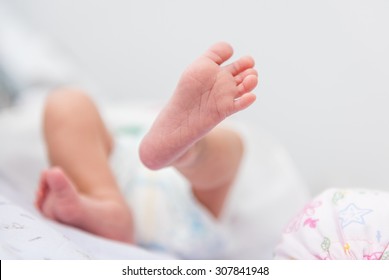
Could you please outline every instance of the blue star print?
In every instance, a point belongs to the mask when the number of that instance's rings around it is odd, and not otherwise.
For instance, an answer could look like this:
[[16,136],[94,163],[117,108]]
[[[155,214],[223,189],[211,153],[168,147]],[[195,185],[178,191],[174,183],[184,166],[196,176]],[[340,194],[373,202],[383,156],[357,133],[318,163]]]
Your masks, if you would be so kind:
[[339,218],[342,228],[344,228],[352,223],[356,223],[364,225],[365,224],[364,217],[366,215],[372,212],[374,210],[368,209],[363,209],[359,208],[353,203],[351,204],[350,204],[344,209],[339,212]]

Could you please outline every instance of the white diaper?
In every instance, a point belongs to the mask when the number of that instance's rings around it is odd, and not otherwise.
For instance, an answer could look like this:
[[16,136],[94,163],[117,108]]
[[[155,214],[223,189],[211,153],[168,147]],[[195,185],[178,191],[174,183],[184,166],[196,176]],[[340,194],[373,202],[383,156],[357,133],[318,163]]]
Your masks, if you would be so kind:
[[225,234],[220,225],[194,197],[187,181],[172,168],[155,171],[148,170],[140,162],[138,155],[138,145],[145,132],[145,126],[134,123],[129,125],[117,128],[115,133],[115,148],[111,157],[111,165],[124,195],[133,212],[135,225],[135,234],[136,242],[143,247],[166,252],[173,254],[180,258],[202,259],[213,258],[218,258],[222,255],[226,240]]
[[284,147],[265,131],[254,125],[247,125],[241,122],[224,124],[239,132],[244,142],[245,152],[239,173],[227,199],[219,219],[215,220],[193,196],[188,182],[173,169],[169,168],[154,172],[147,169],[141,164],[138,155],[138,147],[143,135],[156,116],[156,110],[143,106],[128,108],[115,105],[108,111],[104,118],[113,129],[115,137],[115,147],[111,159],[111,164],[124,194],[133,211],[136,225],[135,231],[137,242],[145,247],[160,249],[174,254],[181,258],[256,259],[271,259],[283,228],[288,221],[307,201],[306,187]]
[[389,259],[389,193],[369,190],[346,190],[330,189],[320,195],[310,203],[296,216],[285,230],[282,240],[276,250],[276,259],[283,259]]

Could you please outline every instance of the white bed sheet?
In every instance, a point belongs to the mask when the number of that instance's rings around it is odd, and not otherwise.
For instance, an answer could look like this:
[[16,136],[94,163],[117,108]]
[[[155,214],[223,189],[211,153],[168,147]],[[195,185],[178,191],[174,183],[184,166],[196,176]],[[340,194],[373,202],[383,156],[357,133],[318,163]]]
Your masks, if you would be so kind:
[[12,190],[12,185],[0,178],[0,190],[7,193],[9,196],[0,195],[0,259],[109,259],[162,259],[171,258],[169,256],[146,251],[134,246],[112,241],[89,234],[83,231],[50,221],[44,218],[31,208],[27,210],[18,205],[12,198],[16,195]]

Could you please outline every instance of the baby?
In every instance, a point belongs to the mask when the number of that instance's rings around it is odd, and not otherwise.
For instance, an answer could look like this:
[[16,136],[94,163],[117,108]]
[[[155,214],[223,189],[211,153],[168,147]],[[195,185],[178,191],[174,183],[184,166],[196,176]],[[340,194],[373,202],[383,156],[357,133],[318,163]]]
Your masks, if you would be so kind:
[[[197,230],[212,225],[220,214],[224,203],[238,170],[243,151],[242,141],[237,133],[228,129],[215,127],[228,116],[251,106],[257,97],[251,92],[257,86],[258,78],[252,57],[243,57],[229,64],[223,65],[233,55],[233,49],[226,43],[219,43],[212,46],[189,66],[183,74],[171,99],[158,116],[148,132],[144,135],[139,146],[139,156],[142,163],[151,170],[157,170],[167,167],[173,167],[184,176],[191,186],[191,193],[200,207],[207,211],[188,209],[194,217],[191,222]],[[76,90],[60,89],[50,95],[47,100],[44,115],[44,132],[48,154],[52,167],[42,172],[36,199],[36,206],[46,217],[87,231],[108,238],[129,243],[145,243],[149,246],[160,247],[164,245],[141,236],[137,239],[135,223],[140,220],[134,217],[135,207],[126,201],[111,166],[111,157],[116,148],[114,141],[104,124],[94,104],[86,95]],[[179,208],[173,209],[171,215],[187,211],[184,205],[183,210]],[[170,235],[170,239],[179,239],[182,234],[179,230],[178,238]],[[205,211],[212,216],[201,218]],[[125,156],[136,158],[137,154],[133,153]],[[212,240],[219,240],[216,233]],[[168,207],[175,202],[167,202]],[[177,255],[186,255],[180,251]]]
[[[162,249],[185,258],[202,258],[211,257],[203,252],[215,253],[214,257],[221,257],[217,253],[224,245],[224,233],[218,226],[218,221],[233,183],[237,175],[244,150],[243,143],[238,132],[216,126],[229,116],[250,106],[257,99],[252,92],[258,83],[258,77],[252,57],[243,57],[229,64],[224,64],[233,54],[232,47],[225,43],[217,43],[191,64],[183,74],[172,97],[148,131],[129,138],[127,143],[134,142],[130,149],[119,149],[119,144],[108,131],[92,101],[84,94],[76,90],[66,89],[57,90],[48,97],[44,115],[44,131],[51,168],[42,172],[35,205],[47,217],[107,238],[129,243],[138,243],[150,248]],[[275,253],[276,259],[389,259],[389,211],[388,206],[389,194],[383,192],[348,190],[328,190],[309,203],[286,228]],[[126,169],[116,158],[133,158],[137,163],[138,152],[142,164],[152,171],[171,167],[180,173],[190,185],[189,192],[183,192],[184,184],[167,178],[159,181],[135,164]],[[118,168],[130,175],[123,184]]]

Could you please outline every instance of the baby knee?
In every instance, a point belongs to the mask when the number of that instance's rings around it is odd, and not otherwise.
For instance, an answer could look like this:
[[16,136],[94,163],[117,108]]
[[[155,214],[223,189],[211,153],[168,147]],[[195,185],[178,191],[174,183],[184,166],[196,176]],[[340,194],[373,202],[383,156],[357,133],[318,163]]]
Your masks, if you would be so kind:
[[85,102],[85,100],[90,99],[89,98],[85,92],[81,90],[77,89],[69,88],[59,88],[52,90],[47,97],[46,102],[46,106],[49,107],[54,107],[63,106],[67,104],[72,103]]
[[92,104],[92,102],[86,93],[81,90],[68,88],[59,88],[54,90],[47,96],[45,104],[45,117],[54,118],[52,117],[63,115],[73,114],[77,112],[77,110],[83,110],[87,106]]

